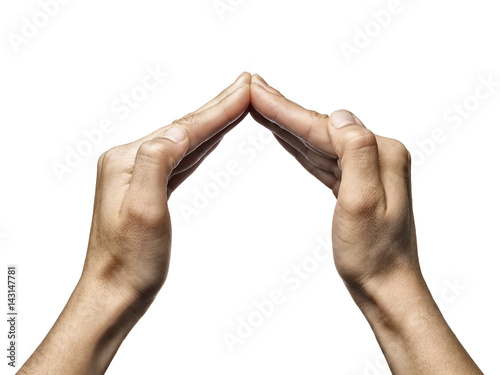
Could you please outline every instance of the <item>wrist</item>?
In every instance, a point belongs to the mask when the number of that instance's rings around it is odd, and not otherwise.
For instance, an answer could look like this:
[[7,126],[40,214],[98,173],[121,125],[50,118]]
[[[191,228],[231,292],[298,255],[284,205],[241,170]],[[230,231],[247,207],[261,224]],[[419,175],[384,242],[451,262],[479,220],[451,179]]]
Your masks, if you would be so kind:
[[127,316],[136,322],[143,316],[153,301],[157,293],[153,292],[147,295],[141,293],[132,287],[127,283],[120,283],[114,278],[109,277],[101,272],[95,272],[85,269],[74,291],[81,290],[82,298],[88,303],[99,309],[103,308],[108,315],[116,317],[120,315]]
[[358,287],[347,286],[350,293],[356,303],[374,329],[376,334],[383,332],[392,335],[405,336],[409,334],[414,334],[416,329],[422,329],[428,326],[431,322],[444,320],[430,292],[420,270],[401,270],[382,277],[372,279],[368,282]]
[[393,374],[481,374],[481,372],[460,343],[444,319],[431,294],[419,269],[413,271],[394,273],[382,279],[376,279],[360,288],[347,287],[351,294],[368,321],[386,358]]
[[[109,295],[114,299],[120,300],[139,318],[141,318],[153,302],[165,281],[168,266],[161,266],[161,262],[157,262],[157,267],[144,267],[137,261],[132,261],[129,259],[123,259],[112,256],[107,251],[89,246],[89,249],[81,277],[80,282],[98,291],[104,295]],[[91,253],[98,253],[98,256],[90,256]]]
[[110,362],[124,339],[139,319],[130,307],[132,301],[95,280],[85,273],[80,279],[64,309],[49,333],[39,347],[22,367],[20,374],[49,374],[104,373]]
[[411,361],[412,353],[431,342],[436,337],[445,337],[449,335],[449,328],[430,292],[420,271],[416,272],[405,272],[395,273],[381,279],[376,279],[365,285],[362,289],[350,290],[352,296],[370,325],[377,339],[388,359],[389,364],[396,357],[403,358],[407,361]]
[[73,324],[77,323],[81,328],[80,335],[75,335],[82,344],[88,347],[92,362],[99,368],[106,367],[109,363],[125,338],[139,320],[142,315],[137,313],[135,305],[137,299],[131,294],[127,294],[83,273],[80,279],[63,313],[66,319]]

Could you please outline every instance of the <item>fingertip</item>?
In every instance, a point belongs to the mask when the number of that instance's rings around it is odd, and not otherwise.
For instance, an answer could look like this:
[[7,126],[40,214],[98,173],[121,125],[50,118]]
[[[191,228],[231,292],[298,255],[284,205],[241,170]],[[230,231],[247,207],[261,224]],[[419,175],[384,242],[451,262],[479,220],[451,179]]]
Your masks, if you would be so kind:
[[250,103],[251,99],[251,86],[249,82],[246,82],[242,84],[236,90],[236,92],[243,92],[243,97],[241,98],[242,102],[245,102],[247,107]]
[[235,83],[239,84],[250,83],[252,79],[252,75],[249,72],[245,71],[241,73],[235,81]]
[[190,145],[190,141],[188,133],[184,127],[176,125],[172,125],[171,127],[167,129],[165,133],[159,138],[168,140],[173,146],[172,150],[176,150],[174,152],[175,154],[179,153],[181,155],[185,155]]
[[259,82],[263,84],[268,86],[268,84],[263,78],[263,77],[258,74],[253,74],[252,77],[252,82]]
[[251,87],[251,91],[250,102],[258,111],[262,113],[262,111],[267,112],[266,108],[272,107],[271,103],[274,103],[276,99],[275,95],[269,90],[264,87],[261,83],[257,82],[252,82]]
[[344,110],[338,110],[334,112],[330,115],[329,121],[330,125],[337,129],[341,128],[345,126],[356,124],[356,121],[353,115],[350,111]]
[[237,106],[244,105],[247,107],[250,103],[250,82],[243,82],[233,91],[225,97],[220,100],[218,104],[227,103],[225,104],[231,103],[228,105],[235,105]]
[[341,128],[348,125],[358,125],[364,127],[366,126],[359,120],[359,118],[349,111],[344,109],[340,109],[333,112],[330,117],[329,122],[334,128]]

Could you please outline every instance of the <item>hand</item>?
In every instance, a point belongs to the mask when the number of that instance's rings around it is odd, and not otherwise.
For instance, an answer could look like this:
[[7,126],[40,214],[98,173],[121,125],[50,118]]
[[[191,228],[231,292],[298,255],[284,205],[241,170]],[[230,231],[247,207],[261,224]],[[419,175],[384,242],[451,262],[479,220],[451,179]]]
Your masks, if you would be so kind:
[[334,257],[337,269],[371,325],[394,373],[414,374],[449,373],[481,373],[451,331],[435,306],[421,274],[418,262],[411,204],[408,153],[400,143],[370,133],[357,118],[347,111],[336,112],[330,117],[307,110],[288,100],[255,75],[250,89],[250,75],[245,73],[217,97],[195,112],[133,143],[112,149],[99,159],[95,205],[88,251],[81,279],[61,315],[43,342],[20,370],[18,374],[56,374],[104,373],[120,344],[154,299],[165,280],[168,270],[171,239],[171,229],[167,200],[173,190],[185,180],[217,145],[227,131],[240,122],[250,109],[255,119],[272,130],[284,147],[294,155],[303,166],[329,187],[338,198],[333,224]]
[[287,99],[258,76],[252,76],[252,116],[259,122],[274,132],[279,142],[310,172],[332,190],[338,199],[333,219],[332,230],[333,251],[336,267],[349,289],[357,294],[387,278],[402,272],[421,277],[418,259],[410,189],[410,155],[399,141],[375,135],[366,128],[361,121],[347,111],[336,111],[331,117],[307,110]]
[[225,134],[246,116],[250,100],[250,74],[244,73],[219,95],[196,111],[162,128],[143,138],[129,144],[113,148],[102,155],[98,163],[97,186],[93,221],[88,250],[83,273],[88,274],[115,288],[128,299],[136,300],[135,309],[140,316],[153,300],[166,278],[169,264],[171,240],[171,226],[167,198],[201,163],[217,146]]
[[482,374],[449,327],[437,307],[426,285],[419,266],[416,237],[412,206],[410,175],[410,154],[399,141],[375,135],[369,131],[358,118],[348,111],[336,111],[330,117],[303,108],[287,99],[258,76],[253,76],[251,88],[252,105],[251,114],[259,122],[273,131],[279,142],[310,172],[331,189],[337,198],[332,227],[333,253],[336,267],[353,298],[369,322],[384,353],[393,374]]
[[168,125],[137,141],[108,150],[99,158],[93,220],[88,249],[83,271],[79,282],[60,316],[42,343],[17,373],[22,375],[35,374],[103,374],[125,337],[149,307],[166,279],[169,264],[171,240],[171,226],[167,201],[171,193],[191,174],[219,143],[225,134],[246,116],[250,100],[250,75],[244,72],[235,82],[215,98],[196,111]]

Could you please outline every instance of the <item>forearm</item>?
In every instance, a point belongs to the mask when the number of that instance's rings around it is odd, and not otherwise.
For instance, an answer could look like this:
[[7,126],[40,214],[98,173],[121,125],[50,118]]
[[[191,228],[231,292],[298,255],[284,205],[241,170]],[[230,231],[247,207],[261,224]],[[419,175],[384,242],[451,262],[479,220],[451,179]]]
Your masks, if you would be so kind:
[[473,361],[449,327],[434,301],[428,289],[422,276],[411,273],[405,273],[369,286],[363,292],[364,298],[356,291],[351,291],[353,296],[372,328],[386,358],[393,374],[417,374],[421,375],[432,374],[449,375],[472,374],[483,374]]
[[87,277],[82,276],[63,311],[46,337],[36,350],[19,371],[18,374],[35,374],[39,375],[48,374],[54,375],[61,374],[69,375],[84,374],[103,374],[106,370],[122,342],[139,319],[130,309],[133,299],[116,292],[98,282]]

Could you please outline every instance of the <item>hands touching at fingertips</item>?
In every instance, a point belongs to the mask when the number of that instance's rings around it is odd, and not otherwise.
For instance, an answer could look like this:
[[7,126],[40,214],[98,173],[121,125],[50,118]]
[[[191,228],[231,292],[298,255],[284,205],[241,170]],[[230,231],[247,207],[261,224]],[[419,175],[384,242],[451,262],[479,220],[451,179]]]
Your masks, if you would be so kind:
[[257,75],[243,73],[235,82],[201,108],[137,141],[111,149],[99,157],[94,209],[88,249],[81,278],[63,311],[47,336],[18,373],[23,374],[103,374],[128,333],[149,308],[165,281],[168,273],[172,232],[167,199],[217,146],[224,136],[249,113],[256,121],[272,131],[280,144],[308,171],[331,190],[337,199],[332,226],[333,254],[336,268],[355,302],[368,320],[394,374],[482,374],[450,329],[433,300],[420,271],[412,206],[410,175],[410,156],[401,142],[373,134],[355,115],[347,111],[336,111],[330,116],[307,110],[286,98]]

